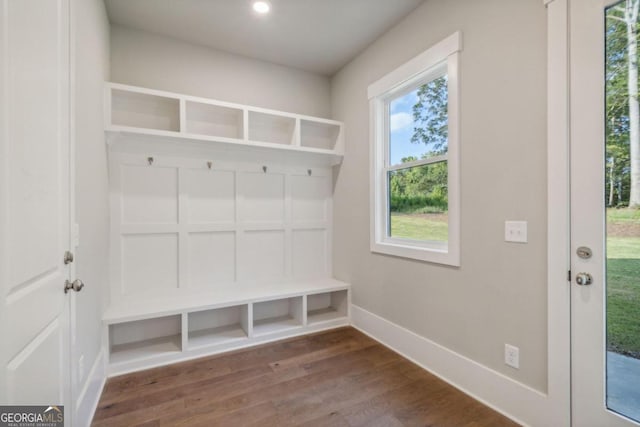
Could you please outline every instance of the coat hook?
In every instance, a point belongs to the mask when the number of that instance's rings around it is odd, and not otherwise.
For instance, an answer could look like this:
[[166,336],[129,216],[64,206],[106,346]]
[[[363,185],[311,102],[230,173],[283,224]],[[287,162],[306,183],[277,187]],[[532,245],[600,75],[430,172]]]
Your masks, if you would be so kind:
[[265,174],[267,171],[267,166],[263,166],[262,169]]
[[308,169],[307,172],[309,177],[310,176],[312,175],[312,169]]
[[210,161],[208,161],[207,164],[208,169],[211,170],[212,168],[212,162]]
[[154,158],[152,157],[148,157],[147,160],[149,165],[153,165],[154,162]]

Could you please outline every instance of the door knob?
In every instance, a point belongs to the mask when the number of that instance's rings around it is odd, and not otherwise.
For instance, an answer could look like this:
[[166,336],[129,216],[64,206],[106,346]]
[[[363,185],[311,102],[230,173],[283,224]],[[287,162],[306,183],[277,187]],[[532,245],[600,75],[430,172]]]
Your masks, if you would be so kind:
[[69,290],[73,290],[77,292],[81,291],[84,286],[84,283],[79,279],[77,279],[72,282],[68,280],[65,281],[64,291],[66,295],[66,292],[67,294]]
[[68,251],[66,251],[64,255],[64,264],[66,265],[72,263],[74,260],[74,256],[72,252]]
[[594,278],[590,275],[592,274],[581,272],[583,273],[578,273],[576,276],[576,282],[578,285],[585,286],[592,284]]

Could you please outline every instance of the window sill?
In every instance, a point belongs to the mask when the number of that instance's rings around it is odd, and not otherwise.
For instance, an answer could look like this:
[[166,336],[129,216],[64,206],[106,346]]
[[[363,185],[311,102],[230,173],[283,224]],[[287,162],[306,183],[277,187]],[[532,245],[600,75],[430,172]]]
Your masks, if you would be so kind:
[[380,242],[372,242],[370,249],[371,252],[404,258],[457,267],[460,266],[459,254],[451,251],[447,249],[446,244],[441,244],[443,248],[430,247],[407,243],[400,241],[384,241]]

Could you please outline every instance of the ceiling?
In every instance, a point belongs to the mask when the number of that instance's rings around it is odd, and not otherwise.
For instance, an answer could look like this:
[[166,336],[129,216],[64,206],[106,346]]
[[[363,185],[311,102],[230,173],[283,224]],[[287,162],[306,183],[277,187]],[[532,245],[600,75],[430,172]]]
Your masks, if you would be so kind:
[[104,0],[111,23],[155,33],[229,52],[329,76],[335,73],[376,39],[418,6],[424,0],[271,0],[272,12],[262,17],[253,12],[250,0]]

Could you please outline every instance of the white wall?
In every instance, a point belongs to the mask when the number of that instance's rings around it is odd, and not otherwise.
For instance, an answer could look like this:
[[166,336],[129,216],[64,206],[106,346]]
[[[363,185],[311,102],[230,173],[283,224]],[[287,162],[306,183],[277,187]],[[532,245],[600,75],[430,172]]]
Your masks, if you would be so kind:
[[136,30],[115,26],[111,30],[111,78],[113,82],[128,84],[268,108],[322,117],[330,117],[330,83],[327,77],[183,42],[170,38]]
[[[427,0],[423,5],[379,39],[332,78],[332,117],[346,123],[346,153],[343,165],[336,173],[334,201],[334,276],[353,284],[353,303],[488,367],[542,391],[547,388],[546,219],[546,32],[545,8],[540,0]],[[461,59],[461,268],[452,268],[370,253],[369,246],[369,118],[367,86],[398,66],[457,30],[462,31],[464,46]],[[504,220],[528,220],[529,243],[525,245],[504,242]],[[520,370],[515,370],[502,363],[505,342],[520,347]]]
[[72,294],[75,315],[73,321],[76,329],[72,332],[77,338],[71,354],[72,369],[78,369],[79,358],[84,355],[84,373],[78,372],[76,399],[83,399],[81,394],[86,387],[90,371],[101,351],[102,339],[102,314],[108,298],[109,210],[108,199],[107,160],[103,121],[103,82],[109,79],[109,26],[103,2],[99,0],[75,0],[72,5],[75,38],[74,54],[74,124],[76,191],[76,221],[79,225],[80,243],[76,250],[76,276],[84,280],[85,286],[81,292]]

